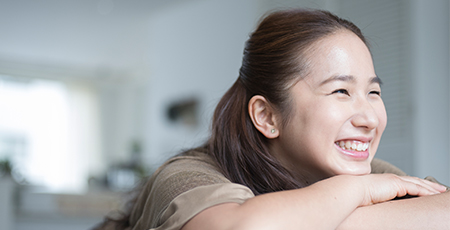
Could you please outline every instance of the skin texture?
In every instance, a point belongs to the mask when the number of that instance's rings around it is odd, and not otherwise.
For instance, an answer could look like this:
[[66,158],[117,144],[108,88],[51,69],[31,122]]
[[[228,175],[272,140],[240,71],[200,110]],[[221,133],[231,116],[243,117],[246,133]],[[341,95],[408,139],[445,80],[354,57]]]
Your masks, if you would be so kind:
[[[361,225],[368,229],[427,229],[431,220],[435,224],[434,229],[450,229],[448,218],[443,221],[442,217],[450,213],[450,193],[444,193],[445,187],[413,177],[401,177],[389,174],[374,175],[370,173],[370,162],[375,154],[383,131],[386,125],[386,114],[383,103],[379,95],[380,87],[377,81],[369,51],[357,36],[344,30],[324,38],[312,46],[314,52],[310,59],[309,74],[293,86],[289,91],[294,109],[290,123],[283,128],[279,123],[278,113],[263,96],[254,96],[249,103],[249,113],[255,127],[270,140],[270,150],[282,163],[299,177],[306,177],[312,185],[299,189],[265,194],[249,199],[241,205],[234,203],[227,203],[214,206],[199,213],[184,226],[182,230],[223,229],[342,229],[362,229]],[[334,144],[342,139],[369,143],[368,152],[358,157],[353,157]],[[421,196],[420,198],[398,201],[389,201],[407,194]],[[414,216],[414,225],[409,224],[406,218]]]
[[[386,111],[380,95],[381,91],[379,81],[375,74],[370,52],[364,43],[356,36],[349,32],[339,32],[334,39],[323,39],[316,43],[314,52],[309,58],[311,69],[306,77],[293,86],[290,92],[294,109],[290,123],[285,127],[279,127],[280,131],[278,138],[272,140],[271,151],[293,171],[297,171],[299,175],[308,174],[311,182],[336,175],[362,175],[370,173],[370,163],[374,156],[387,122]],[[353,143],[369,143],[368,153],[361,151],[346,151],[336,145],[336,141],[349,141]]]
[[[338,229],[372,230],[379,229],[403,229],[407,230],[422,229],[450,229],[450,191],[436,195],[405,200],[391,201],[369,206],[358,208],[342,223],[340,225]],[[394,217],[396,221],[392,221]]]

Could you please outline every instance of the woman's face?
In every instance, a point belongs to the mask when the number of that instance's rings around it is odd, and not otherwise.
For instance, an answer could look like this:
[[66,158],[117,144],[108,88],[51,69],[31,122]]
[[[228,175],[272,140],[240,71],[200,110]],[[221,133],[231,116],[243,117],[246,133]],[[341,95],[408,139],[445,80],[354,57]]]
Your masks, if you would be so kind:
[[348,31],[339,31],[338,33],[325,37],[313,45],[309,57],[309,68],[308,75],[297,83],[290,89],[293,111],[288,125],[280,130],[280,134],[272,146],[273,151],[287,167],[313,182],[330,176],[342,174],[360,175],[370,173],[370,163],[374,156],[387,122],[386,111],[380,95],[380,87],[379,80],[375,74],[371,55],[365,44],[354,34]]

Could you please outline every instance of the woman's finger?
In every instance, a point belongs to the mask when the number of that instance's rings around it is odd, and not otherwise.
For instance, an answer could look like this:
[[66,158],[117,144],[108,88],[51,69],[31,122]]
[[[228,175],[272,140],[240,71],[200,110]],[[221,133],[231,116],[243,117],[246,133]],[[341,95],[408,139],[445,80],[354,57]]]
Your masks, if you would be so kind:
[[434,188],[442,193],[442,192],[446,192],[447,191],[447,187],[443,185],[427,180],[424,180],[424,182],[428,184]]
[[435,186],[421,179],[412,177],[403,177],[392,174],[372,175],[367,176],[369,184],[367,188],[368,190],[366,194],[368,195],[363,205],[378,203],[387,201],[395,198],[396,197],[402,197],[406,195],[419,196],[423,196],[432,195],[440,193],[440,190],[436,189]]
[[433,194],[437,194],[445,191],[446,189],[446,188],[438,184],[422,179],[416,177],[404,176],[402,177],[398,177],[402,180],[412,183],[417,184],[415,185],[420,186],[429,191]]

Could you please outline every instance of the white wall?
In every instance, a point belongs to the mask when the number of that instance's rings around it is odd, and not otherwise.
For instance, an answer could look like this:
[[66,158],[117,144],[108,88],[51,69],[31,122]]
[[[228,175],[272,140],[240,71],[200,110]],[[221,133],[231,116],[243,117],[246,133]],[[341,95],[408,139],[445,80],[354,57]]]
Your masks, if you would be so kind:
[[[211,1],[200,0],[182,3],[158,12],[149,19],[150,24],[149,31],[150,35],[148,60],[151,75],[147,91],[147,106],[145,130],[146,134],[146,162],[153,166],[157,166],[165,159],[179,152],[181,148],[193,147],[205,141],[209,132],[210,119],[214,108],[219,99],[237,78],[242,56],[244,43],[256,22],[257,6],[255,1],[241,1],[237,0],[227,1]],[[198,98],[200,110],[199,119],[200,123],[198,127],[185,127],[169,123],[166,117],[166,106],[171,103],[182,100],[188,98]]]
[[105,165],[110,166],[129,162],[131,154],[131,146],[134,141],[142,141],[143,108],[145,101],[143,90],[145,83],[133,81],[110,84],[99,84],[98,86],[101,109],[101,121],[103,154],[100,156]]
[[417,176],[422,177],[429,175],[435,176],[439,180],[446,184],[450,184],[450,152],[449,145],[450,141],[449,128],[449,78],[450,74],[449,69],[449,2],[445,0],[424,1],[418,0],[412,1],[411,16],[411,21],[413,26],[412,35],[412,46],[413,52],[411,56],[412,61],[411,65],[412,71],[413,87],[411,91],[411,95],[414,100],[414,129],[413,133],[414,153],[414,172]]

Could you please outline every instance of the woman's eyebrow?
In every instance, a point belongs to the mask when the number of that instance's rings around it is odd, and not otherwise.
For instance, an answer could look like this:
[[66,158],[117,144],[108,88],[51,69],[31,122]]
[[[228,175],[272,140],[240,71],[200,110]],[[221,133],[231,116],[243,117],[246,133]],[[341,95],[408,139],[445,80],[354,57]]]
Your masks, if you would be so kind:
[[377,84],[382,85],[382,83],[381,79],[377,76],[373,77],[368,81],[371,83],[379,83]]
[[[334,75],[327,79],[326,79],[320,83],[320,86],[324,85],[330,82],[337,81],[351,82],[355,82],[356,81],[354,76],[352,75]],[[378,76],[375,76],[369,79],[369,83],[376,83],[380,85],[382,85],[382,81],[381,80]]]
[[327,79],[326,79],[320,83],[320,87],[321,86],[330,82],[335,81],[353,82],[355,82],[356,81],[354,76],[350,75],[334,75]]

